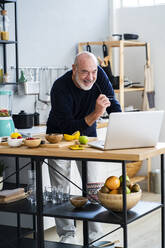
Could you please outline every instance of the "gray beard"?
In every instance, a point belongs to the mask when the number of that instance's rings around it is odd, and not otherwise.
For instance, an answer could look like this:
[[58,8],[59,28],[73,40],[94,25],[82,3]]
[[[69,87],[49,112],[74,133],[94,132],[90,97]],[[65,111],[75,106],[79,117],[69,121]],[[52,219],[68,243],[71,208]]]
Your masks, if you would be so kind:
[[92,88],[94,83],[90,86],[84,86],[83,82],[82,84],[81,81],[79,79],[78,75],[76,72],[76,77],[75,78],[77,83],[80,87],[82,89],[86,91],[90,90]]

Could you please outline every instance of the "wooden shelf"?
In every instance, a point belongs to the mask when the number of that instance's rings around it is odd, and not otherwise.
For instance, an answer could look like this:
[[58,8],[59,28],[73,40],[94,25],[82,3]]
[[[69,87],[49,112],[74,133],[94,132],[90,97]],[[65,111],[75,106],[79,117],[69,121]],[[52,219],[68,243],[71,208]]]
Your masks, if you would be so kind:
[[138,182],[140,182],[147,179],[149,177],[145,176],[136,176],[132,178],[130,178],[131,183],[135,183],[134,184]]
[[[144,91],[144,87],[141,87],[137,88],[134,87],[130,88],[124,88],[124,92],[131,92]],[[115,90],[115,93],[119,94],[120,93],[120,89],[116,89],[118,90]]]
[[80,42],[79,45],[81,51],[83,49],[80,47],[85,46],[88,44],[91,45],[103,45],[103,44],[113,47],[120,47],[122,43],[124,47],[135,47],[144,46],[148,43],[144,42],[135,41],[127,40],[121,40],[119,41],[98,41],[94,42],[96,41],[90,42]]

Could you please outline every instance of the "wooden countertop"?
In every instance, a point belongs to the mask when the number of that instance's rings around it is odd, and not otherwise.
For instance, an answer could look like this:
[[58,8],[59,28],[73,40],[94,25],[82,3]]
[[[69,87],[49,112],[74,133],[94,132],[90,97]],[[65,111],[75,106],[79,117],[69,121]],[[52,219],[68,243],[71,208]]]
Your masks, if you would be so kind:
[[144,148],[130,149],[125,149],[115,150],[103,151],[96,149],[88,147],[87,147],[83,150],[71,150],[67,147],[59,148],[46,148],[42,147],[34,148],[29,148],[25,146],[22,146],[17,148],[0,145],[0,155],[9,155],[13,156],[17,155],[31,157],[31,156],[38,157],[50,157],[63,158],[82,159],[107,160],[126,160],[135,161],[144,160],[165,153],[165,143],[157,143],[159,144],[155,147]]

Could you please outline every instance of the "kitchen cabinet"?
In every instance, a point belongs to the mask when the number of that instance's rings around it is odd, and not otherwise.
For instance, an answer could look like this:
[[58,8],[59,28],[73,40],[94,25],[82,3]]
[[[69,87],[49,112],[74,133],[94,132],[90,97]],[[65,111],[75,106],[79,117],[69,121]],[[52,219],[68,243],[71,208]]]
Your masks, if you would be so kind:
[[[88,229],[87,225],[88,221],[92,221],[111,224],[115,225],[114,231],[119,229],[123,229],[123,247],[128,248],[128,231],[127,229],[129,224],[160,208],[161,210],[161,248],[165,248],[164,231],[165,220],[164,197],[164,163],[165,143],[160,143],[155,147],[134,149],[130,149],[107,151],[100,151],[91,148],[87,148],[82,151],[72,151],[66,147],[64,148],[49,149],[40,147],[34,149],[30,149],[24,146],[17,148],[13,148],[11,149],[6,146],[0,145],[0,156],[15,156],[18,160],[18,157],[27,157],[32,158],[36,169],[37,202],[37,205],[32,205],[25,199],[12,204],[0,205],[0,211],[32,215],[37,217],[36,225],[37,229],[37,236],[33,239],[24,238],[23,235],[15,237],[12,243],[17,247],[50,248],[54,247],[61,248],[70,247],[75,248],[88,247]],[[106,209],[99,204],[92,205],[89,202],[82,210],[74,209],[70,202],[64,203],[61,205],[56,205],[51,203],[43,206],[42,183],[42,165],[41,161],[45,158],[67,159],[82,160],[83,180],[82,194],[86,196],[86,173],[87,161],[89,160],[93,161],[121,163],[122,168],[123,182],[126,187],[126,171],[125,160],[138,161],[160,155],[161,181],[161,202],[156,202],[140,201],[137,205],[127,212],[126,209],[126,196],[125,187],[123,187],[123,213],[115,213]],[[43,220],[43,216],[75,219],[76,220],[83,220],[84,242],[84,246],[78,245],[61,244],[56,242],[44,241]],[[9,230],[6,226],[6,232],[9,237]],[[19,176],[19,169],[22,169],[17,166],[17,173]],[[2,248],[6,248],[6,246],[1,246]]]
[[78,45],[78,50],[79,52],[83,51],[85,45],[86,46],[88,45],[93,46],[102,46],[103,44],[107,45],[108,48],[109,60],[112,66],[113,62],[113,56],[112,49],[115,48],[119,48],[119,89],[115,89],[115,93],[118,94],[119,101],[122,109],[122,111],[124,111],[125,103],[124,99],[124,95],[127,91],[128,93],[137,92],[143,92],[144,95],[144,87],[134,87],[128,88],[124,87],[124,56],[126,56],[124,49],[124,48],[135,47],[144,47],[146,52],[146,65],[150,66],[150,43],[144,42],[135,41],[125,40],[118,40],[120,41],[115,41],[93,42],[80,42]]
[[[0,84],[1,86],[4,85],[9,85],[16,84],[18,81],[18,47],[17,30],[17,0],[0,0],[0,10],[4,10],[6,9],[6,5],[11,4],[9,5],[13,5],[14,20],[14,24],[12,23],[9,25],[14,25],[14,39],[12,40],[10,40],[11,35],[9,31],[9,40],[0,40],[0,46],[2,46],[3,52],[2,57],[3,55],[3,74],[8,74],[7,57],[7,49],[9,45],[11,45],[15,46],[15,54],[13,55],[15,59],[15,65],[16,69],[15,80],[14,82],[4,82]],[[10,16],[9,17],[10,19]]]

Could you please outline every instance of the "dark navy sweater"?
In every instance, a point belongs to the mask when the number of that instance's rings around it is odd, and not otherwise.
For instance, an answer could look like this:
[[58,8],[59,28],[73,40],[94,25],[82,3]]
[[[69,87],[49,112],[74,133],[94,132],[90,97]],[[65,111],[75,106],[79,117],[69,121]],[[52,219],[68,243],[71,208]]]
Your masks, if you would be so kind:
[[[85,122],[84,118],[92,112],[94,111],[96,100],[101,93],[107,96],[114,96],[114,91],[110,82],[104,71],[99,67],[98,68],[97,80],[91,89],[86,91],[76,87],[72,79],[72,70],[66,73],[55,81],[51,90],[51,108],[47,123],[47,133],[63,133],[71,134],[78,130],[81,132],[81,135],[86,135],[92,137],[97,136],[96,131],[96,122],[90,128]],[[121,110],[119,102],[115,99],[111,101],[111,106],[107,108],[107,113],[109,114],[112,112],[120,112]]]

